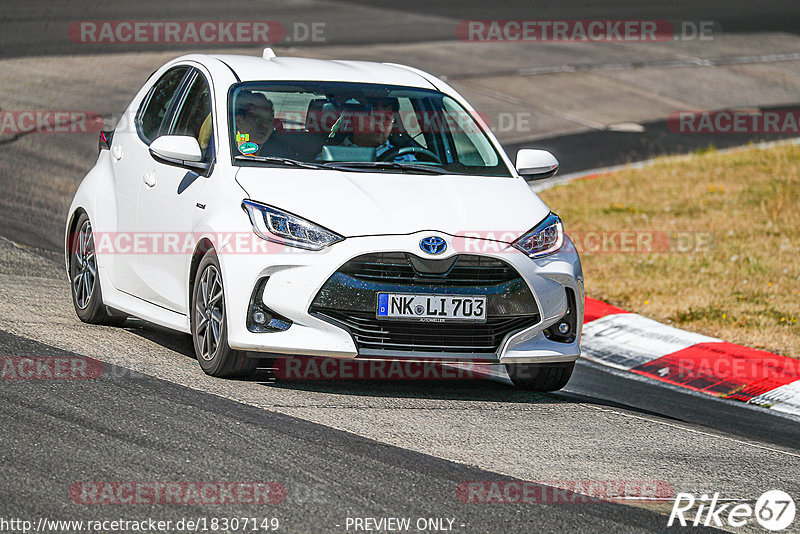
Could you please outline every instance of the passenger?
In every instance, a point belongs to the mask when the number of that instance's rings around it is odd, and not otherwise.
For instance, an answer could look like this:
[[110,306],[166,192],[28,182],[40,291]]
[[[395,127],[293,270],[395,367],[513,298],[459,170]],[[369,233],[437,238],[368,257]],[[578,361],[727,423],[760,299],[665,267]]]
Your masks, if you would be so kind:
[[274,130],[274,105],[264,94],[247,91],[243,91],[236,97],[235,108],[236,144],[241,153],[247,155],[280,157],[298,159],[297,151],[285,142],[280,133]]

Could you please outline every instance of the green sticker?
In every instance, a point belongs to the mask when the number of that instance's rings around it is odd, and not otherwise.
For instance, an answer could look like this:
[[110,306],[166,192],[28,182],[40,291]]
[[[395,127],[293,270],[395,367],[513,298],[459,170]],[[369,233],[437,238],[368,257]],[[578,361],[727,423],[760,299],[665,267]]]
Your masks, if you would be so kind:
[[245,142],[240,144],[238,148],[241,153],[247,155],[256,153],[259,149],[258,144],[251,142]]

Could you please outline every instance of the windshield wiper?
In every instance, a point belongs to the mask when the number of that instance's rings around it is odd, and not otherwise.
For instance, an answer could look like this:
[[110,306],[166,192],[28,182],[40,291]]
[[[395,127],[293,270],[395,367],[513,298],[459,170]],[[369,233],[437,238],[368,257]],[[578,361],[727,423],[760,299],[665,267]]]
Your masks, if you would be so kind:
[[323,169],[327,167],[313,163],[304,162],[288,158],[269,156],[251,156],[237,155],[234,159],[238,161],[254,161],[262,163],[290,166],[312,169]]
[[455,174],[452,172],[439,167],[422,164],[394,162],[331,162],[324,164],[324,167],[340,170],[358,170],[363,172],[367,172],[372,169],[382,169],[399,170],[408,172],[412,171],[430,174]]
[[330,162],[321,164],[308,162],[303,162],[289,158],[270,156],[253,156],[237,155],[234,159],[238,161],[252,161],[262,163],[311,169],[332,169],[353,172],[368,172],[373,169],[381,169],[398,170],[408,172],[417,172],[429,174],[457,174],[442,168],[428,165],[411,163],[391,162]]

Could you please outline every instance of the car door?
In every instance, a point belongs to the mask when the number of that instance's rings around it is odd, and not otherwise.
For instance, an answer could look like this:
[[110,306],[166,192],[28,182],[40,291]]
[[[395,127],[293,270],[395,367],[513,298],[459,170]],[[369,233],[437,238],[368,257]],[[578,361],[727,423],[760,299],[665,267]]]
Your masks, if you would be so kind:
[[[138,255],[138,275],[145,284],[145,299],[177,312],[187,313],[187,285],[186,274],[194,243],[191,234],[194,219],[202,208],[198,203],[206,178],[193,170],[160,162],[148,154],[148,162],[145,174],[140,184],[137,206],[137,233],[147,235],[147,247],[141,249]],[[193,69],[188,77],[182,94],[175,107],[175,111],[167,127],[162,129],[162,134],[188,136],[196,138],[204,154],[204,162],[211,163],[214,157],[213,124],[210,88],[207,78],[198,69]]]
[[117,218],[114,239],[114,253],[112,257],[113,268],[108,270],[112,284],[118,289],[137,296],[141,295],[144,290],[144,285],[136,269],[138,260],[135,253],[136,235],[137,202],[141,184],[151,158],[148,149],[150,142],[158,137],[163,122],[170,116],[170,112],[189,72],[189,66],[178,66],[167,71],[153,85],[136,111],[133,121],[133,127],[117,127],[114,133],[110,152],[115,190],[115,198]]

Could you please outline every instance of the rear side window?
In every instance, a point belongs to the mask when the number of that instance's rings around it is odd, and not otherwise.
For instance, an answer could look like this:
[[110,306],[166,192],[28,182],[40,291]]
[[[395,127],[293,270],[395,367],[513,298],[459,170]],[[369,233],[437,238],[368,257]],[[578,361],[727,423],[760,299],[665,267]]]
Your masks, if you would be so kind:
[[153,141],[158,135],[163,120],[177,94],[178,89],[188,67],[183,66],[172,69],[163,75],[155,85],[146,99],[146,103],[140,111],[138,121],[141,135],[149,142]]
[[208,84],[204,76],[198,73],[194,78],[182,102],[180,103],[170,135],[190,136],[196,138],[202,149],[206,149],[209,143],[212,132],[211,113],[211,98]]

